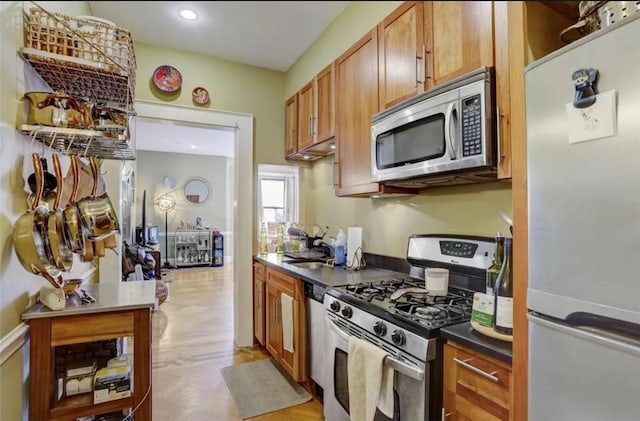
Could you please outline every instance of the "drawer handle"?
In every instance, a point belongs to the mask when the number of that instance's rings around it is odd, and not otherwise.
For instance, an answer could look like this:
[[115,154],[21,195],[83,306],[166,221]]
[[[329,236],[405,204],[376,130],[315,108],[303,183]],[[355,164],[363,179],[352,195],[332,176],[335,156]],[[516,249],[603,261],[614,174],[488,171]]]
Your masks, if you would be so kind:
[[499,379],[494,375],[498,372],[495,371],[488,373],[476,367],[475,367],[468,363],[471,359],[461,360],[454,357],[453,360],[458,364],[484,377],[494,382],[498,383]]

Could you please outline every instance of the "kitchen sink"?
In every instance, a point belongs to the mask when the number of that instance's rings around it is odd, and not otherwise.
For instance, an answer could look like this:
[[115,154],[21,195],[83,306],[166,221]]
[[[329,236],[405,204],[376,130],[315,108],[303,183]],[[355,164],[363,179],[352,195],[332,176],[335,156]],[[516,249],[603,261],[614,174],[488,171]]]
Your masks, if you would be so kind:
[[290,262],[289,264],[300,268],[311,269],[321,269],[322,267],[326,267],[324,262],[312,261],[308,261],[306,262]]

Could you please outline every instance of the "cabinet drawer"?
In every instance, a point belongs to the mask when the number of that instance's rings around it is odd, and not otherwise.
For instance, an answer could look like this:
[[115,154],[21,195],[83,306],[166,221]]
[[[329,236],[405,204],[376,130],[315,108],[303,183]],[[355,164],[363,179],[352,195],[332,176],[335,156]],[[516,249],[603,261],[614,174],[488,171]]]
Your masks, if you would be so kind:
[[256,280],[265,281],[265,266],[262,264],[254,261],[253,265],[254,273],[254,279]]
[[276,287],[282,291],[286,293],[295,299],[299,299],[299,295],[296,295],[296,291],[298,282],[296,278],[287,274],[277,271],[271,268],[267,268],[267,278],[266,282]]
[[445,360],[445,378],[444,382],[445,394],[445,406],[447,410],[455,408],[455,412],[463,419],[509,420],[511,405],[511,368],[507,365],[494,359],[458,345],[459,344],[445,344],[444,354]]

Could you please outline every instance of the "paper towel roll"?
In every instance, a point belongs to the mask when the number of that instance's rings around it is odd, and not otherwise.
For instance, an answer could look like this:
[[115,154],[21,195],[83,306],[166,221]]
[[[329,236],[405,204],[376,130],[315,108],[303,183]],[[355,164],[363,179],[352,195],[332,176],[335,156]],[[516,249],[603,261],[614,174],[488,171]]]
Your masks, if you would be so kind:
[[[354,257],[357,250],[362,248],[362,227],[348,227],[347,240],[347,259],[346,263],[348,267],[357,268],[359,267],[359,263],[354,260]],[[357,255],[362,256],[363,249]]]

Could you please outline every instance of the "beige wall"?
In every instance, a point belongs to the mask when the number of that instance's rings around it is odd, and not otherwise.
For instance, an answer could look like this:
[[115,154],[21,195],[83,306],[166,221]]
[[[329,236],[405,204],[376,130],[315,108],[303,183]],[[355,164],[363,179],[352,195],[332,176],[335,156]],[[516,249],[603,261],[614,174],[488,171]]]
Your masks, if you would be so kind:
[[[197,86],[203,86],[209,91],[211,99],[208,107],[212,109],[254,114],[255,156],[259,158],[259,162],[285,165],[283,140],[284,126],[284,103],[281,99],[284,87],[284,73],[236,63],[188,52],[163,48],[135,42],[135,51],[137,63],[136,82],[136,99],[192,106],[191,91]],[[174,66],[181,72],[183,80],[182,89],[175,95],[161,93],[151,85],[151,77],[155,68],[164,64]]]
[[[14,251],[12,237],[14,224],[21,214],[26,211],[26,195],[24,174],[30,173],[29,160],[24,166],[24,157],[35,151],[42,153],[42,146],[31,147],[28,138],[16,131],[16,124],[22,120],[22,107],[21,96],[27,91],[45,89],[40,81],[16,54],[19,48],[23,46],[23,27],[22,14],[23,2],[1,1],[0,6],[0,121],[0,314],[0,339],[4,337],[21,323],[21,315],[42,285],[47,284],[42,277],[33,275],[26,271],[19,262]],[[27,386],[26,377],[28,362],[28,353],[26,347],[22,347],[0,366],[0,420],[23,420],[23,409],[26,405],[25,393]],[[52,1],[45,4],[49,10],[72,15],[87,15],[89,10],[86,2],[66,2]],[[85,273],[89,266],[80,264],[76,257],[73,275]],[[63,160],[63,166],[68,166],[68,160]],[[29,2],[24,2],[25,9],[30,6]]]
[[[356,225],[363,226],[363,249],[368,252],[405,258],[408,235],[418,233],[458,233],[493,236],[498,229],[507,232],[508,228],[498,214],[499,209],[511,215],[511,189],[509,183],[497,183],[427,189],[417,196],[393,199],[335,198],[333,187],[332,156],[313,162],[310,169],[304,171],[305,177],[301,188],[302,200],[305,204],[301,209],[301,222],[328,225],[330,229],[329,235],[335,236],[338,228]],[[283,102],[314,76],[319,71],[336,58],[398,6],[402,2],[353,2],[334,21],[297,61],[287,73]]]
[[[169,175],[175,178],[177,182],[177,187],[170,192],[176,200],[176,209],[167,215],[168,230],[171,234],[177,229],[181,221],[195,223],[197,216],[201,217],[204,223],[208,224],[211,230],[218,230],[224,233],[233,227],[227,226],[227,211],[228,189],[232,188],[232,180],[227,177],[227,161],[233,159],[222,156],[214,156],[146,151],[139,150],[137,154],[137,163],[135,199],[136,206],[141,204],[144,190],[146,190],[146,212],[147,224],[155,225],[159,227],[160,239],[159,247],[164,262],[166,258],[164,234],[165,228],[165,215],[154,204],[154,199],[168,191],[163,185],[163,178]],[[184,182],[193,177],[201,177],[207,181],[211,187],[209,199],[201,205],[194,205],[187,201],[183,194]],[[169,258],[175,257],[173,239],[171,235],[168,242],[169,252]],[[141,210],[136,212],[136,219],[140,224]]]

